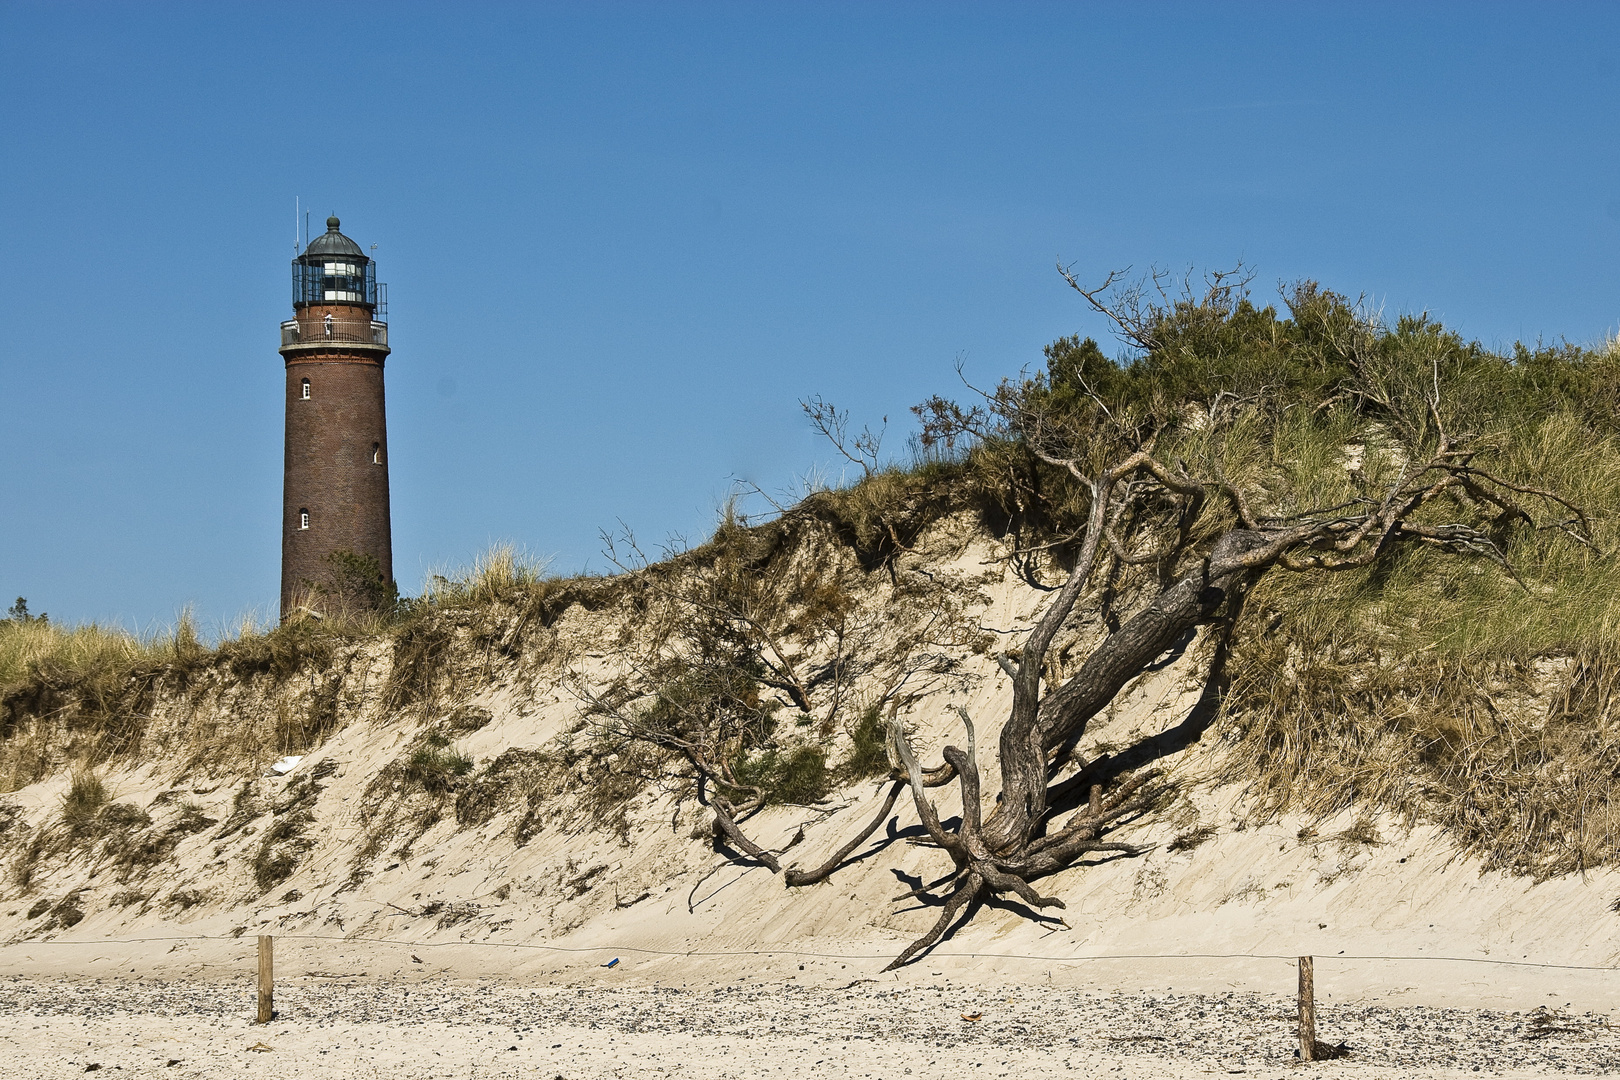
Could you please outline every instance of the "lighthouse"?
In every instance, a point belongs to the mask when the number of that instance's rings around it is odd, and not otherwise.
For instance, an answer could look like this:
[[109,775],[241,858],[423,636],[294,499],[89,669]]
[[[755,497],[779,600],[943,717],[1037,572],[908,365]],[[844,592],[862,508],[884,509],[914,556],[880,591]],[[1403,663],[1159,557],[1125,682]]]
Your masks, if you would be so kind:
[[385,285],[380,303],[374,263],[341,229],[336,216],[327,219],[327,231],[310,242],[292,263],[293,318],[282,323],[280,352],[285,361],[286,391],[282,562],[280,609],[283,621],[302,610],[321,612],[334,604],[349,604],[392,592],[391,535],[383,363],[389,354]]

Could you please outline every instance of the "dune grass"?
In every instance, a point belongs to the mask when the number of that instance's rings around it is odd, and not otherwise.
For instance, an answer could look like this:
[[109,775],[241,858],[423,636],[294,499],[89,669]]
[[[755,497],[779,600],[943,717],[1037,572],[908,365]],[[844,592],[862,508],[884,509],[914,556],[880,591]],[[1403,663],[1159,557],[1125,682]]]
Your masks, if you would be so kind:
[[12,685],[39,674],[106,671],[123,673],[136,664],[163,662],[170,643],[159,638],[137,636],[121,628],[90,624],[71,626],[40,621],[22,622],[0,619],[0,685]]
[[430,574],[421,598],[423,604],[438,607],[473,606],[506,602],[544,590],[555,580],[547,574],[547,563],[524,552],[512,544],[497,544],[474,558],[471,566],[459,571],[438,571]]
[[[182,612],[170,628],[144,634],[95,623],[73,626],[25,615],[0,619],[0,791],[12,791],[63,767],[89,766],[143,751],[155,703],[208,686],[217,689],[264,681],[267,686],[291,686],[295,676],[310,675],[307,701],[283,707],[226,741],[231,753],[302,753],[319,743],[338,724],[341,678],[328,671],[341,657],[375,644],[391,648],[396,662],[386,690],[400,704],[432,697],[452,667],[445,661],[469,613],[480,645],[499,637],[506,656],[520,653],[523,635],[507,633],[508,624],[546,626],[577,599],[591,602],[598,579],[549,577],[543,564],[504,544],[482,554],[463,572],[434,574],[422,596],[391,606],[335,605],[321,618],[300,618],[267,628],[252,617],[205,645],[189,612]],[[194,762],[222,752],[218,724],[199,726],[194,745],[180,750]]]

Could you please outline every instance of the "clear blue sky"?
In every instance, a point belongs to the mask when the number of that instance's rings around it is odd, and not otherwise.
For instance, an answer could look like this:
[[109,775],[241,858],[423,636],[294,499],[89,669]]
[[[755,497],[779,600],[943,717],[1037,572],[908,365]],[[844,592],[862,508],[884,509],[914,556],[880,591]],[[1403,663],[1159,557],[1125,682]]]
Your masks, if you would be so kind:
[[413,593],[431,568],[461,564],[495,541],[514,541],[563,570],[603,567],[597,531],[625,521],[645,540],[704,536],[734,478],[781,490],[830,454],[808,430],[796,401],[819,392],[864,420],[891,419],[890,446],[903,448],[908,404],[955,386],[954,362],[983,383],[1040,361],[1040,346],[1065,333],[1105,334],[1052,269],[1059,257],[1093,279],[1118,266],[1253,264],[1259,289],[1302,277],[1376,298],[1391,312],[1426,309],[1492,346],[1545,337],[1594,342],[1620,325],[1620,9],[1612,5],[872,4],[252,5],[0,4],[0,304],[0,598],[22,595],[57,619],[159,626],[189,603],[206,627],[274,606],[278,577],[283,374],[275,328],[289,313],[294,197],[375,252],[390,293],[394,352],[387,367],[396,576]]

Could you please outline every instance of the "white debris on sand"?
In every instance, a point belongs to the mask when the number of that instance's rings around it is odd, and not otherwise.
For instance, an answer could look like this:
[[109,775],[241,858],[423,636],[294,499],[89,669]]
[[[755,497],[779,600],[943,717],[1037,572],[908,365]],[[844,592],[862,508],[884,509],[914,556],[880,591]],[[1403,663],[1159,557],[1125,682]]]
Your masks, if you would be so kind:
[[[845,988],[759,987],[604,989],[568,988],[519,989],[489,985],[306,985],[277,988],[277,1020],[261,1027],[250,1023],[251,991],[244,983],[65,982],[15,979],[0,983],[0,1075],[47,1079],[115,1069],[120,1077],[459,1077],[587,1080],[680,1075],[694,1077],[1045,1077],[1079,1072],[1128,1078],[1239,1075],[1299,1078],[1291,1001],[1257,994],[1100,993],[1061,989],[949,986],[888,986],[864,980]],[[1596,1074],[1620,1070],[1620,1035],[1601,1015],[1338,1004],[1318,1008],[1318,1038],[1349,1045],[1350,1058],[1308,1066],[1326,1076],[1538,1076],[1553,1073]]]

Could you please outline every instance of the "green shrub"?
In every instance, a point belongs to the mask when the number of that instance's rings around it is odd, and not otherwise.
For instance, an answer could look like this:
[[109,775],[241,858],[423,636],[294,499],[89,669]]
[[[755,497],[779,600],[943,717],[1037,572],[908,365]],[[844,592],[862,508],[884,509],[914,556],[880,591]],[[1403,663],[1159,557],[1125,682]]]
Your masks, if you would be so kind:
[[8,621],[18,623],[24,623],[37,622],[43,624],[49,624],[48,613],[42,613],[36,616],[29,612],[26,598],[19,596],[8,611],[5,619],[0,621]]
[[327,555],[323,561],[325,565],[324,579],[314,585],[324,602],[323,606],[334,606],[340,616],[370,613],[386,616],[392,614],[399,605],[399,593],[396,583],[387,578],[376,556],[340,549]]
[[841,771],[842,776],[850,782],[874,776],[886,775],[891,771],[892,765],[889,758],[887,728],[881,714],[880,706],[873,704],[862,712],[848,731],[853,745]]
[[733,771],[740,784],[761,788],[769,801],[804,804],[812,803],[824,797],[832,789],[834,777],[828,766],[825,750],[816,746],[801,746],[786,752],[773,749],[738,763]]
[[[1230,746],[1222,778],[1241,785],[1261,815],[1289,808],[1322,815],[1369,808],[1439,824],[1487,864],[1546,877],[1612,863],[1620,846],[1620,813],[1610,809],[1614,778],[1620,775],[1620,654],[1620,559],[1620,348],[1560,346],[1494,352],[1419,314],[1388,325],[1343,298],[1307,282],[1286,293],[1283,310],[1255,307],[1241,288],[1215,287],[1206,295],[1124,306],[1142,314],[1124,358],[1110,361],[1093,342],[1065,339],[1048,348],[1046,371],[1003,386],[988,415],[981,406],[972,418],[1016,444],[1037,416],[1044,436],[1059,430],[1087,476],[1152,436],[1157,457],[1203,477],[1220,476],[1251,492],[1252,511],[1280,523],[1321,508],[1374,502],[1409,465],[1436,453],[1440,427],[1468,443],[1467,465],[1502,479],[1523,497],[1488,505],[1466,490],[1428,507],[1414,520],[1433,527],[1471,518],[1491,537],[1494,564],[1416,545],[1343,573],[1271,571],[1245,597],[1224,670],[1221,723]],[[1086,503],[1085,486],[1038,466],[1028,496],[1052,523]],[[1126,548],[1161,551],[1177,523],[1149,501],[1124,528]],[[1129,598],[1153,586],[1149,571],[1115,566],[1106,596]],[[927,409],[930,438],[960,432],[965,412],[942,402]],[[1216,512],[1188,540],[1192,552],[1235,523],[1235,514]],[[1531,491],[1552,491],[1582,508],[1551,507]]]

